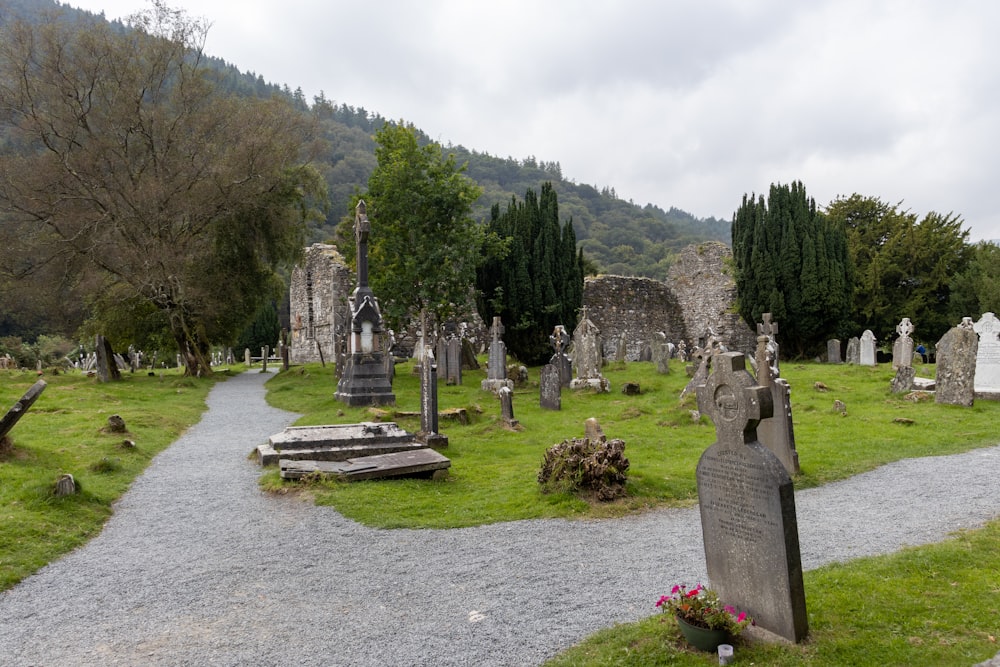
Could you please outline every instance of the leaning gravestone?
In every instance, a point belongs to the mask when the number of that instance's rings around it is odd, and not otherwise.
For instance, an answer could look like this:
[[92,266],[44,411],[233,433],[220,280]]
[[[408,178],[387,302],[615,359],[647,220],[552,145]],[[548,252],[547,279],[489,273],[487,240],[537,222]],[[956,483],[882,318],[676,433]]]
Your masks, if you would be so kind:
[[540,407],[552,410],[561,410],[561,386],[560,371],[556,366],[550,363],[544,366],[541,371],[540,380]]
[[714,356],[714,371],[706,384],[698,389],[699,409],[711,417],[716,427],[717,439],[701,456],[696,473],[708,577],[721,600],[751,614],[757,625],[791,641],[799,642],[809,633],[792,481],[779,459],[757,440],[756,428],[760,419],[770,416],[772,409],[770,390],[757,384],[746,370],[743,353],[727,352]]
[[986,312],[973,326],[974,331],[978,334],[979,340],[975,376],[975,390],[977,394],[994,398],[1000,398],[1000,320],[991,312]]
[[859,353],[859,365],[873,366],[877,365],[876,346],[876,338],[871,330],[865,330],[860,340]]
[[48,385],[45,381],[40,379],[33,384],[0,420],[0,439],[4,438],[14,426],[34,403]]
[[972,406],[974,402],[975,388],[975,379],[979,339],[972,327],[971,318],[964,318],[963,323],[948,330],[936,344],[936,366],[935,399],[936,403],[966,406]]
[[103,335],[98,334],[95,338],[96,364],[96,369],[99,382],[117,381],[121,379],[120,372],[116,363],[111,345]]

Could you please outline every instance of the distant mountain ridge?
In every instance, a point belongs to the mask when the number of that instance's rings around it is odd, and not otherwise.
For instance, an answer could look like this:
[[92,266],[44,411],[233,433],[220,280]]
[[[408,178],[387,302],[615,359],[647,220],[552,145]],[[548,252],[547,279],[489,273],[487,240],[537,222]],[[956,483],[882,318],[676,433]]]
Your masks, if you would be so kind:
[[[712,217],[700,219],[676,207],[666,211],[650,203],[642,206],[618,198],[613,187],[599,188],[564,178],[558,162],[538,162],[533,156],[523,159],[501,158],[460,146],[445,146],[445,151],[454,152],[459,162],[468,164],[466,174],[485,190],[473,212],[478,219],[487,220],[491,206],[498,202],[503,210],[513,197],[522,200],[528,187],[539,192],[543,183],[551,182],[558,196],[561,219],[572,218],[579,247],[601,273],[650,277],[662,280],[679,252],[688,245],[712,239],[730,244],[730,222]],[[308,103],[301,89],[266,82],[262,76],[242,70],[220,58],[208,57],[207,62],[217,73],[222,88],[235,94],[261,97],[284,95],[305,113],[316,114],[329,149],[321,168],[327,182],[331,206],[325,222],[311,228],[309,242],[333,240],[335,227],[348,211],[350,196],[357,190],[364,190],[375,163],[373,133],[388,120],[377,113],[328,100],[322,92]],[[39,21],[46,11],[63,10],[69,18],[105,20],[102,16],[50,0],[0,0],[0,25],[13,16]]]

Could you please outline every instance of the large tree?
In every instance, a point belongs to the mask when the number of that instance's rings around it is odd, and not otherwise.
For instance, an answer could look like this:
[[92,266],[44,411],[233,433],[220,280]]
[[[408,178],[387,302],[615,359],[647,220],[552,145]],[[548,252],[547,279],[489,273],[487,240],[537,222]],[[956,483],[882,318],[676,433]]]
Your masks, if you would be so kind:
[[[487,240],[482,227],[471,216],[472,205],[481,193],[481,189],[465,175],[452,154],[445,155],[440,145],[432,142],[421,143],[413,126],[402,122],[383,125],[375,134],[377,165],[368,180],[367,192],[354,197],[354,206],[360,198],[365,200],[372,227],[368,243],[369,257],[369,284],[379,300],[383,314],[390,327],[401,329],[425,311],[440,324],[462,314],[462,307],[469,303],[476,270],[482,260],[484,244]],[[354,258],[353,208],[351,215],[342,222],[339,231],[345,256]]]
[[829,219],[817,210],[815,201],[807,196],[802,182],[789,185],[771,185],[766,202],[763,195],[744,195],[740,208],[733,215],[732,232],[738,307],[742,318],[753,328],[766,311],[780,324],[783,347],[799,355],[809,353],[831,335],[838,334],[850,309],[852,284],[850,263],[843,223]]
[[924,340],[935,341],[952,325],[951,286],[952,280],[967,269],[972,253],[962,219],[953,213],[943,215],[932,212],[919,219],[917,215],[875,198],[856,194],[834,200],[827,208],[827,217],[845,226],[856,279],[851,321],[856,330],[871,329],[879,340],[889,340],[895,336],[895,327],[903,317],[909,317],[917,328],[915,335]]
[[542,185],[540,197],[529,187],[522,203],[513,198],[502,215],[499,204],[493,205],[488,230],[509,243],[509,254],[506,259],[492,259],[483,264],[477,277],[478,308],[482,317],[488,322],[495,316],[501,316],[506,328],[504,339],[511,352],[524,363],[539,364],[547,361],[552,352],[548,337],[556,325],[563,324],[570,332],[575,327],[583,298],[583,257],[576,247],[576,238],[571,218],[560,224],[557,194],[551,183],[547,182]]
[[[5,148],[0,156],[0,207],[7,226],[36,251],[34,265],[66,256],[82,258],[104,278],[104,287],[132,305],[141,304],[159,313],[193,374],[210,373],[207,351],[211,342],[230,342],[282,287],[274,269],[295,260],[301,251],[304,226],[312,196],[323,197],[321,180],[309,165],[309,119],[280,100],[240,99],[220,93],[201,57],[207,26],[156,0],[150,9],[128,18],[125,29],[101,22],[72,22],[67,15],[39,24],[13,22],[0,35],[0,125]],[[31,265],[15,267],[22,275],[31,272]]]
[[950,322],[959,323],[962,317],[968,316],[978,319],[979,315],[988,312],[1000,313],[1000,246],[994,242],[982,241],[972,247],[970,262],[966,270],[956,275],[949,284],[950,294]]

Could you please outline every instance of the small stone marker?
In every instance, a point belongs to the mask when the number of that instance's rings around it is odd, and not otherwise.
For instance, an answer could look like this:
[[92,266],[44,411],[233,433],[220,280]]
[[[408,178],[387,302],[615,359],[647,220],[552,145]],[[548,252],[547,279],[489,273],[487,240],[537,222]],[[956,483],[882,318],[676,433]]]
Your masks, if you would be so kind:
[[859,365],[877,366],[876,345],[877,340],[871,330],[865,330],[861,336],[859,350]]
[[625,382],[622,386],[622,393],[626,395],[641,395],[641,387],[639,383],[631,382]]
[[497,392],[501,408],[501,419],[506,427],[511,428],[518,426],[519,422],[514,418],[513,403],[513,390],[509,387],[505,386],[500,388]]
[[833,364],[840,364],[844,362],[841,356],[841,341],[838,339],[830,339],[827,343],[827,362]]
[[696,472],[707,569],[710,583],[724,602],[748,612],[759,626],[791,641],[799,642],[809,634],[792,481],[778,458],[757,440],[756,428],[760,419],[770,416],[772,409],[770,389],[756,384],[747,371],[743,353],[728,352],[714,356],[714,371],[706,384],[698,389],[699,408],[711,417],[716,427],[717,439],[701,456]]
[[248,369],[252,366],[252,360],[251,353],[249,348],[245,348],[244,358],[244,362]]
[[892,393],[906,393],[910,391],[914,388],[914,383],[916,372],[912,365],[905,366],[901,364],[896,370],[895,376],[890,382],[890,388]]
[[42,393],[48,384],[43,380],[37,380],[0,420],[0,439],[6,436]]
[[972,327],[971,318],[965,318],[962,324],[952,328],[941,337],[936,346],[936,367],[935,402],[945,404],[967,406],[973,406],[975,393],[975,380],[979,339]]
[[979,337],[979,343],[976,361],[975,380],[975,391],[979,394],[1000,398],[994,395],[1000,394],[1000,320],[991,312],[986,312],[972,327]]
[[72,474],[62,474],[57,481],[54,492],[57,497],[71,495],[77,493],[77,486]]
[[127,429],[125,421],[120,415],[115,414],[108,417],[107,424],[108,422],[107,431],[111,433],[126,433]]
[[545,365],[541,370],[540,381],[540,407],[552,410],[561,410],[561,382],[559,369],[554,365],[550,363]]
[[860,363],[860,339],[857,337],[851,337],[848,341],[846,353],[846,363],[850,364],[859,365]]

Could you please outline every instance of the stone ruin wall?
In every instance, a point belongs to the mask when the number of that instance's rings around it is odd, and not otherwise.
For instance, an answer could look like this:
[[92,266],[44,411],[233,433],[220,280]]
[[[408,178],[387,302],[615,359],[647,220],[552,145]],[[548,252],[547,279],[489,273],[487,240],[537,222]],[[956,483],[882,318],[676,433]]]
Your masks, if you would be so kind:
[[720,242],[709,242],[685,248],[669,271],[667,281],[662,282],[646,278],[630,278],[618,276],[601,276],[585,280],[584,301],[590,318],[601,331],[605,359],[614,359],[618,338],[623,330],[626,335],[626,361],[638,360],[641,350],[656,332],[664,332],[668,341],[677,344],[682,338],[690,349],[704,343],[710,325],[730,350],[753,354],[756,347],[756,335],[733,309],[736,296],[735,282],[729,272],[727,260],[733,255],[729,247]]
[[[703,342],[710,325],[730,349],[752,355],[756,347],[756,335],[733,310],[736,294],[735,282],[729,272],[727,260],[733,253],[722,242],[708,242],[686,247],[669,271],[668,281],[663,282],[648,278],[613,276],[588,277],[585,281],[583,300],[590,319],[600,328],[605,359],[615,359],[620,333],[626,336],[626,360],[637,361],[643,348],[657,332],[663,332],[668,342],[676,344],[683,338],[690,349]],[[354,275],[333,245],[314,244],[306,249],[304,263],[293,270],[290,288],[291,341],[290,361],[297,364],[320,361],[317,342],[327,363],[334,359],[334,324],[342,331],[349,319],[347,296],[354,290]],[[475,316],[466,330],[475,339],[478,352],[488,340],[485,325]],[[397,335],[397,354],[411,353],[416,326]]]
[[354,276],[335,246],[316,243],[305,250],[303,263],[293,268],[290,284],[290,329],[289,358],[291,363],[297,364],[321,361],[318,347],[322,349],[322,359],[328,363],[335,363],[335,345],[336,333],[342,335],[350,320],[347,298],[354,290]]
[[731,266],[732,250],[722,242],[707,242],[686,247],[669,270],[667,282],[682,306],[689,338],[688,346],[703,344],[710,325],[731,351],[738,351],[752,356],[756,349],[756,331],[748,326],[735,310],[736,288]]

